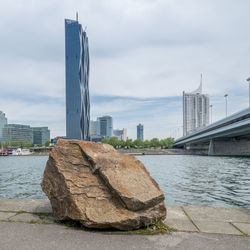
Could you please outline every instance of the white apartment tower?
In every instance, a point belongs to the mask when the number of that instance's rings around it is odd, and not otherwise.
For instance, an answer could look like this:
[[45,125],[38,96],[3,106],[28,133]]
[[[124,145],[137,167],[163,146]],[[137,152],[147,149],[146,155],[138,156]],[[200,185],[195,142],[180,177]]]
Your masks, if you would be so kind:
[[194,91],[190,93],[185,93],[183,90],[183,134],[184,136],[189,134],[195,131],[200,128],[207,126],[209,123],[209,99],[208,95],[202,94],[202,74],[201,77],[200,85],[197,90]]

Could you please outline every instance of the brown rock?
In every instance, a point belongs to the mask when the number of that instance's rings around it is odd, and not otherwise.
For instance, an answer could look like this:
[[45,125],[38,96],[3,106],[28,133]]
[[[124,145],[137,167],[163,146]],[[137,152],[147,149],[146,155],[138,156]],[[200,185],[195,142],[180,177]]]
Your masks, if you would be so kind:
[[83,141],[71,140],[59,140],[57,144],[50,154],[44,173],[42,184],[42,188],[50,200],[54,214],[59,220],[71,219],[79,221],[85,226],[95,228],[115,228],[123,230],[133,229],[162,220],[166,217],[166,211],[163,200],[164,196],[157,184],[151,177],[141,162],[132,156],[118,153],[112,146]]

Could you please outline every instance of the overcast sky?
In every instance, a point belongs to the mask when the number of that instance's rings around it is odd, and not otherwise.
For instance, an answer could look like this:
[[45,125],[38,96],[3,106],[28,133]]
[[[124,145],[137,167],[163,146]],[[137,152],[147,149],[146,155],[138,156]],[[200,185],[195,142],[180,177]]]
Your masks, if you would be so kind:
[[35,126],[49,126],[52,136],[65,135],[65,83],[64,18],[75,19],[75,11],[79,12],[79,20],[83,27],[87,26],[89,40],[91,67],[90,75],[91,119],[104,115],[112,115],[114,120],[114,128],[127,128],[129,137],[135,138],[136,132],[136,125],[140,122],[144,124],[145,138],[175,136],[181,135],[182,117],[182,91],[192,91],[198,87],[201,73],[203,74],[203,92],[210,96],[210,101],[213,106],[213,121],[225,117],[225,106],[224,93],[228,94],[228,109],[230,114],[248,107],[248,85],[245,79],[250,76],[250,47],[249,16],[250,0],[98,0],[72,0],[68,1],[58,0],[20,0],[6,1],[0,0],[0,110],[5,112],[9,123],[20,123]]

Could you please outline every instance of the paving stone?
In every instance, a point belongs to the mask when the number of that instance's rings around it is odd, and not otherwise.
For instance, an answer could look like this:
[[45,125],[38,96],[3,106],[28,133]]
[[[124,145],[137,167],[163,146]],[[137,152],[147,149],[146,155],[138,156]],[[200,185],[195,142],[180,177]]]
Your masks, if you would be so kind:
[[18,214],[15,216],[10,218],[9,221],[18,222],[24,222],[31,223],[29,222],[37,223],[41,223],[44,221],[40,219],[38,215],[27,213],[20,213],[22,214]]
[[239,222],[250,223],[250,209],[238,208],[221,208],[207,207],[203,207],[185,206],[183,208],[190,217],[193,220],[200,221],[204,220],[205,221],[209,221],[228,222]]
[[177,230],[177,231],[194,232],[198,232],[197,228],[194,226],[192,222],[188,220],[176,219],[166,219],[164,222],[169,226]]
[[176,219],[189,220],[185,213],[184,212],[181,207],[177,206],[170,206],[166,205],[167,209],[167,219]]
[[169,226],[174,228],[178,230],[179,231],[184,231],[195,232],[199,231],[197,229],[189,219],[184,212],[181,207],[173,206],[168,206],[167,204],[167,217],[164,222]]
[[5,212],[0,212],[0,220],[9,220],[7,219],[15,215],[17,213]]
[[207,221],[203,220],[201,221],[194,221],[195,225],[198,227],[201,232],[208,233],[226,234],[239,235],[243,234],[228,222],[222,222],[216,221],[218,222],[211,221]]
[[241,231],[250,236],[250,223],[233,223],[236,227],[240,229]]
[[52,213],[51,205],[50,204],[49,200],[41,200],[35,199],[37,200],[29,199],[1,199],[0,202],[0,211],[14,211],[18,212],[21,211],[33,213]]

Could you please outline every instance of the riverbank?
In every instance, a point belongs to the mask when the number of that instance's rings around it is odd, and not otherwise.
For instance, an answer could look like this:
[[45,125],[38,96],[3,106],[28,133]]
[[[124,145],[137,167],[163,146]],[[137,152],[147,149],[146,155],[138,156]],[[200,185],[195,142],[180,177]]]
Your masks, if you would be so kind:
[[0,199],[0,241],[1,249],[84,249],[103,249],[113,250],[118,249],[122,250],[129,249],[193,249],[249,249],[250,239],[250,209],[232,208],[219,208],[188,206],[167,206],[168,214],[165,223],[177,231],[169,234],[159,235],[129,235],[115,231],[107,231],[85,230],[81,228],[70,227],[66,224],[57,222],[53,216],[50,204],[48,200],[7,199]]
[[183,149],[169,149],[153,148],[149,148],[139,149],[132,148],[128,149],[118,149],[119,152],[134,155],[187,155],[192,154],[188,151]]

